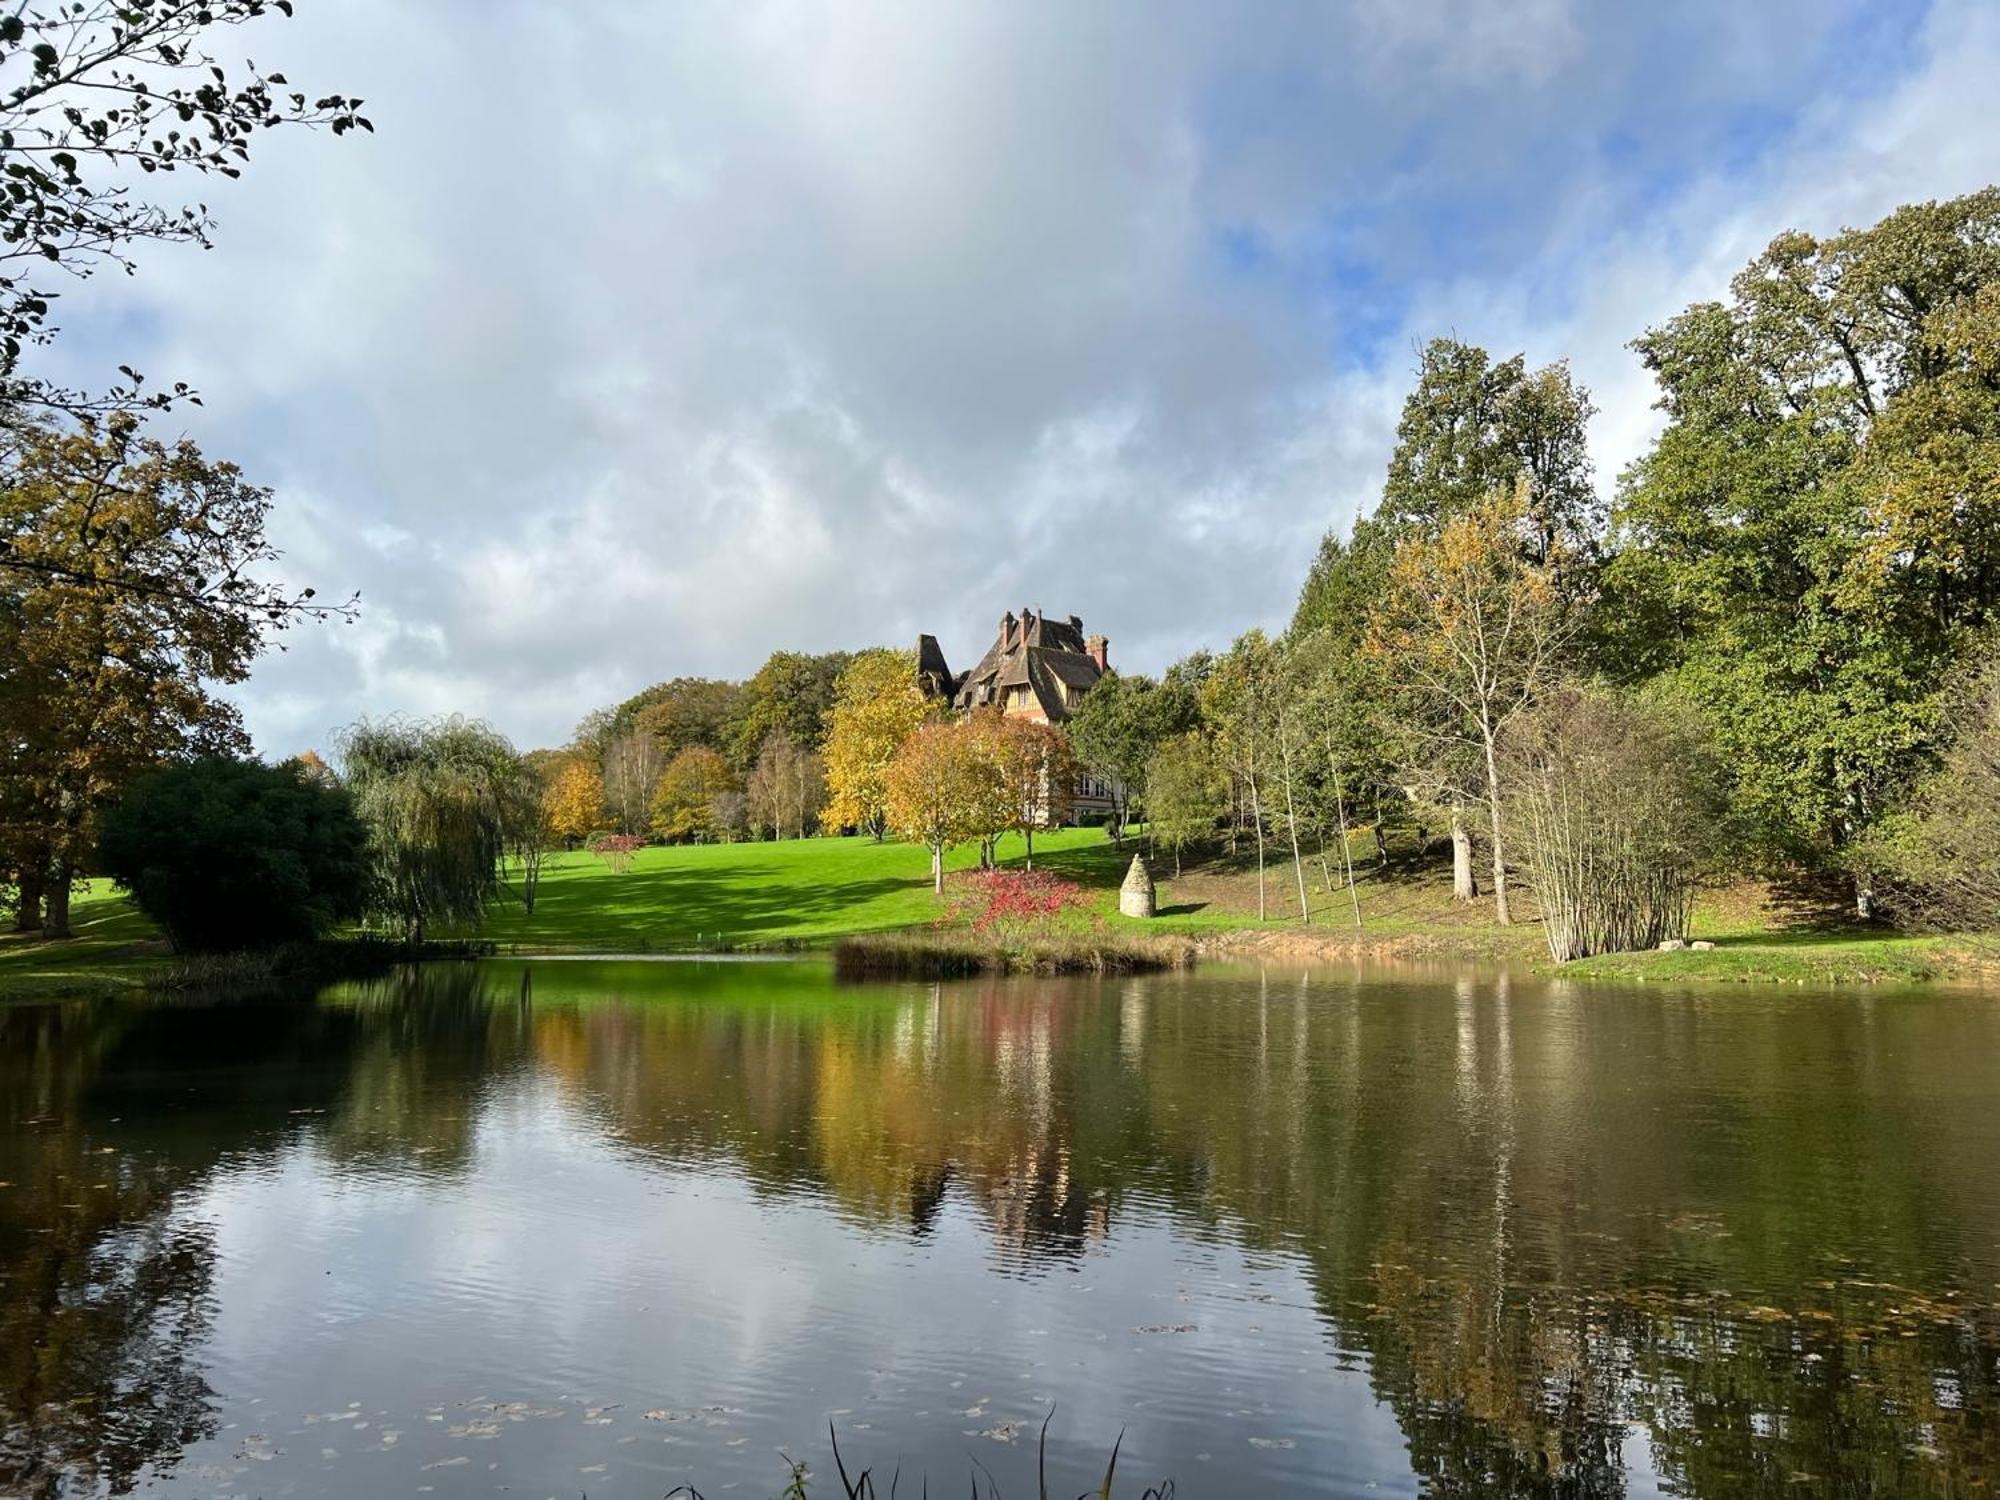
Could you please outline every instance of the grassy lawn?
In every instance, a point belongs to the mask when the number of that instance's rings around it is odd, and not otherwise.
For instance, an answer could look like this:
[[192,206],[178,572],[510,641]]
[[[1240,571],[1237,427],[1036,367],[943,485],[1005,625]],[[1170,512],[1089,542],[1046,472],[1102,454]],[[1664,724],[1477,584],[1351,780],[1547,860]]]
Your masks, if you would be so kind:
[[[628,872],[615,873],[595,856],[583,851],[553,856],[545,866],[533,915],[524,914],[516,902],[494,910],[482,935],[521,951],[665,951],[724,946],[817,945],[839,937],[929,924],[947,907],[931,893],[928,852],[919,847],[856,837],[715,845],[651,847],[638,851]],[[1130,857],[1130,845],[1121,856],[1100,830],[1069,829],[1037,837],[1036,864],[1100,890],[1099,907],[1115,910],[1115,890]],[[968,844],[947,858],[948,873],[976,865],[976,847]],[[1020,839],[1003,840],[1002,856],[1016,862],[1022,853]]]
[[[505,899],[494,907],[484,932],[506,952],[644,952],[829,945],[838,937],[926,926],[947,910],[930,892],[927,852],[909,845],[850,838],[643,849],[625,873],[615,873],[593,854],[567,853],[549,859],[532,917]],[[1296,886],[1288,860],[1273,847],[1266,876],[1267,918],[1258,920],[1255,864],[1247,848],[1193,865],[1175,879],[1168,861],[1155,861],[1161,915],[1150,923],[1132,923],[1116,914],[1117,892],[1135,845],[1114,846],[1101,830],[1075,828],[1037,838],[1036,864],[1088,888],[1095,912],[1110,927],[1209,939],[1228,933],[1231,951],[1275,959],[1432,957],[1552,972],[1527,893],[1519,901],[1525,919],[1504,930],[1491,922],[1489,903],[1459,906],[1441,869],[1398,866],[1385,873],[1357,866],[1360,924],[1341,878],[1337,851],[1327,867],[1313,859],[1308,884],[1309,926],[1298,923]],[[1826,983],[1993,976],[1995,955],[1949,939],[1913,937],[1843,925],[1835,907],[1747,884],[1707,895],[1697,911],[1693,935],[1718,943],[1714,951],[1609,955],[1563,967],[1565,977],[1610,980],[1727,980]],[[74,910],[77,939],[60,945],[14,935],[0,936],[0,999],[138,986],[169,962],[151,926],[102,883],[79,892]],[[977,853],[969,844],[947,860],[952,873],[972,867]],[[1004,861],[1019,862],[1021,841],[1011,837],[1000,846]]]
[[102,881],[81,884],[72,896],[72,940],[52,943],[35,934],[0,933],[0,998],[44,998],[140,987],[168,964],[166,948],[153,924]]

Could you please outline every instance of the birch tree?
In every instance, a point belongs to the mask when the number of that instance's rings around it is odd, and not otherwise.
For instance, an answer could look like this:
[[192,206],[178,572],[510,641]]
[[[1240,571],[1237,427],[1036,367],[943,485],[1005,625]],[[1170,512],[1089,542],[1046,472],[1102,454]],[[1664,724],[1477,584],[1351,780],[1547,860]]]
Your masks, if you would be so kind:
[[[1521,546],[1527,512],[1525,483],[1518,483],[1449,520],[1433,538],[1413,537],[1398,546],[1385,594],[1370,616],[1365,648],[1387,670],[1393,711],[1422,770],[1435,776],[1451,795],[1483,802],[1487,810],[1495,916],[1503,925],[1512,921],[1506,873],[1505,793],[1498,751],[1501,732],[1552,680],[1572,630],[1555,582],[1561,551],[1544,562],[1529,561]],[[1468,762],[1481,780],[1473,786],[1465,773]]]

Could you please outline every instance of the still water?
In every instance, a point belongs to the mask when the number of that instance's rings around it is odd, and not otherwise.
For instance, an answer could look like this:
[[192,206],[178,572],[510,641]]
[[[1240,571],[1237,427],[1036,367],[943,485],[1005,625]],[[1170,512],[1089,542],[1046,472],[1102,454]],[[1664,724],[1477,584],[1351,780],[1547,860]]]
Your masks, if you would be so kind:
[[0,1006],[0,1494],[647,1496],[693,1480],[707,1496],[775,1494],[793,1455],[834,1495],[829,1419],[849,1462],[950,1494],[987,1472],[1006,1496],[1034,1496],[1035,1431],[1050,1408],[1050,1494],[1094,1488],[1121,1429],[1120,1495],[1171,1476],[1181,1495],[1988,1495],[2000,1483],[2000,1000],[1968,994],[1594,988],[1436,974],[1214,970],[1163,978],[837,987],[813,964],[587,962],[441,966],[294,999]]

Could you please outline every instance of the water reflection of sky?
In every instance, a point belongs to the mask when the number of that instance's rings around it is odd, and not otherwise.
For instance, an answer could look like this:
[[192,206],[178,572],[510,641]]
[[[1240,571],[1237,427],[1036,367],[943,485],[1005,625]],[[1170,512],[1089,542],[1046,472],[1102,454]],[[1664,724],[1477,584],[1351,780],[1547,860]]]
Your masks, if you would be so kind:
[[1120,1430],[1127,1480],[1177,1479],[1182,1494],[1696,1495],[1974,1492],[2000,1475],[2000,1011],[1977,996],[1602,991],[1461,977],[1208,971],[1188,979],[835,988],[817,965],[452,966],[291,1003],[27,1006],[0,1017],[0,1490],[80,1495],[146,1481],[165,1494],[589,1493],[775,1493],[787,1451],[829,1476],[828,1419],[853,1460],[962,1484],[976,1461],[1031,1495],[1034,1431],[1051,1404],[1052,1494],[1092,1487]]
[[1180,1475],[1184,1491],[1220,1467],[1229,1487],[1253,1472],[1279,1489],[1414,1491],[1395,1419],[1373,1400],[1360,1360],[1331,1351],[1300,1264],[1282,1253],[1248,1254],[1220,1236],[1186,1237],[1163,1212],[1132,1203],[1087,1256],[1023,1273],[1016,1253],[996,1251],[986,1210],[949,1191],[927,1234],[859,1226],[819,1194],[768,1194],[714,1164],[664,1167],[633,1157],[543,1081],[482,1100],[470,1173],[441,1181],[419,1169],[349,1171],[302,1138],[267,1163],[222,1176],[182,1211],[215,1227],[218,1262],[209,1379],[218,1390],[265,1392],[255,1407],[229,1402],[231,1427],[186,1458],[204,1481],[242,1463],[347,1492],[407,1481],[485,1490],[500,1471],[514,1488],[647,1493],[636,1481],[776,1489],[780,1450],[823,1458],[813,1436],[833,1415],[850,1459],[958,1477],[972,1454],[1001,1475],[1024,1476],[1040,1418],[1057,1405],[1050,1452],[1074,1490],[1089,1482],[1121,1428],[1128,1475]]

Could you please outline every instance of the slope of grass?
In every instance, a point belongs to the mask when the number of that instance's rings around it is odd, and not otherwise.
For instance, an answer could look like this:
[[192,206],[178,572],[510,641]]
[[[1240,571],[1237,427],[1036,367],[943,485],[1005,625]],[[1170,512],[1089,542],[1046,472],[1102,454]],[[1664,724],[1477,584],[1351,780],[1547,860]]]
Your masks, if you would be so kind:
[[[532,916],[510,898],[496,903],[483,934],[506,952],[636,953],[795,947],[829,949],[838,938],[926,928],[950,908],[931,893],[927,851],[910,845],[851,838],[643,849],[622,874],[583,851],[550,858]],[[1093,911],[1111,940],[1142,934],[1191,939],[1214,951],[1290,961],[1428,956],[1553,972],[1526,892],[1516,902],[1525,920],[1503,929],[1491,922],[1489,903],[1456,904],[1442,869],[1400,863],[1385,871],[1358,865],[1359,925],[1337,853],[1309,865],[1307,925],[1299,923],[1297,888],[1288,859],[1272,848],[1265,879],[1265,919],[1259,920],[1254,859],[1247,845],[1173,875],[1170,861],[1155,861],[1161,916],[1146,924],[1117,916],[1117,894],[1135,845],[1114,846],[1101,830],[1075,828],[1037,837],[1036,864],[1090,890]],[[1842,922],[1837,906],[1746,883],[1703,898],[1693,934],[1717,942],[1714,951],[1609,955],[1561,967],[1566,978],[1614,980],[1837,982],[1992,977],[1995,953],[1958,940],[1905,936]],[[75,941],[57,944],[11,934],[0,938],[0,996],[40,995],[142,985],[170,964],[150,924],[100,883],[78,892]],[[970,844],[948,858],[953,874],[977,862]],[[1000,848],[1006,863],[1021,861],[1021,840],[1010,837]]]
[[72,898],[72,939],[52,943],[37,934],[0,933],[0,998],[38,998],[139,988],[165,971],[171,960],[155,926],[103,880],[80,884]]
[[[532,916],[510,902],[492,912],[482,935],[518,951],[650,952],[726,947],[823,946],[840,937],[930,924],[945,908],[931,892],[928,852],[919,847],[858,837],[712,845],[653,847],[638,851],[629,870],[618,874],[586,851],[556,855],[545,866]],[[1112,904],[1130,850],[1121,857],[1099,830],[1071,829],[1037,837],[1037,863],[1086,884],[1103,887]],[[976,864],[976,847],[969,845],[952,852],[946,868],[954,873]],[[1019,860],[1020,840],[1003,844],[1003,854]]]

